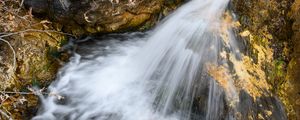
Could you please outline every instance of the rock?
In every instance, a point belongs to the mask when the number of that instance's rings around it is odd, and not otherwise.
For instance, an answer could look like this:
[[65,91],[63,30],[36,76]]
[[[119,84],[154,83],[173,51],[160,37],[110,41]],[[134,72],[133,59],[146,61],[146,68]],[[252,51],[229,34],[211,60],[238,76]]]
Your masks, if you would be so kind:
[[[41,14],[48,17],[53,20],[63,25],[64,31],[78,35],[96,33],[121,32],[130,30],[134,30],[149,29],[149,27],[144,27],[145,25],[149,26],[153,26],[157,21],[162,14],[163,13],[167,13],[176,7],[182,0],[136,0],[132,2],[125,0],[119,1],[118,3],[107,0],[47,0],[25,0],[25,4],[27,8],[32,8],[33,13]],[[40,5],[47,8],[47,12],[46,9],[41,9]]]
[[[232,10],[237,14],[237,18],[241,25],[239,31],[245,40],[248,46],[246,50],[249,56],[258,64],[260,60],[262,64],[259,65],[258,69],[263,70],[266,75],[266,80],[271,86],[271,91],[280,98],[281,102],[285,105],[285,110],[287,113],[289,119],[300,119],[299,114],[300,116],[299,106],[295,104],[295,100],[299,99],[300,69],[299,63],[300,65],[299,57],[295,51],[300,51],[300,46],[297,45],[298,41],[297,34],[298,25],[297,18],[300,22],[299,9],[294,6],[299,6],[299,0],[295,0],[295,2],[288,0],[280,0],[282,1],[274,0],[263,1],[257,0],[233,0],[231,6]],[[258,59],[263,56],[265,56],[265,59]],[[290,54],[293,49],[294,53]],[[252,36],[252,40],[250,37],[247,36]],[[288,11],[293,10],[290,12]]]
[[297,117],[297,119],[300,119],[300,40],[299,42],[300,36],[299,26],[300,24],[300,0],[295,0],[289,13],[289,15],[294,21],[292,28],[294,33],[292,37],[292,45],[290,46],[293,51],[293,52],[291,55],[291,60],[289,63],[287,74],[287,77],[286,77],[289,89],[287,89],[287,93],[292,104],[294,110],[295,110]]
[[46,14],[48,12],[47,9],[44,9],[49,7],[48,4],[48,0],[34,0],[28,1],[30,0],[24,0],[24,4],[28,6],[31,6],[33,12],[37,14]]

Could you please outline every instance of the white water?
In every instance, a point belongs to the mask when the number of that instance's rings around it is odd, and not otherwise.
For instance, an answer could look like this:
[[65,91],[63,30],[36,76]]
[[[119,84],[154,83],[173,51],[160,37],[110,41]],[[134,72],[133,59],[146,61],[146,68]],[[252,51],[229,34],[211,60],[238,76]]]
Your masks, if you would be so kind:
[[[42,99],[43,105],[39,113],[33,120],[43,119],[58,120],[62,119],[79,120],[97,119],[98,120],[172,120],[195,119],[221,119],[219,118],[233,119],[234,115],[226,114],[223,113],[224,109],[224,91],[217,86],[216,82],[209,77],[203,72],[205,68],[204,64],[208,62],[218,64],[218,56],[223,44],[218,30],[221,26],[220,20],[229,0],[192,0],[180,8],[174,13],[160,24],[151,34],[146,37],[146,41],[142,40],[129,40],[125,42],[113,43],[101,50],[112,51],[105,55],[98,55],[99,50],[94,50],[90,60],[82,60],[80,55],[77,54],[71,58],[71,62],[60,71],[57,81],[49,87],[51,93],[59,95],[65,96],[65,100],[57,100],[57,96],[51,96]],[[196,101],[196,96],[201,96],[205,98],[204,102]],[[235,97],[237,96],[233,87],[229,97]],[[195,108],[195,103],[203,104]],[[229,42],[234,44],[234,41]]]

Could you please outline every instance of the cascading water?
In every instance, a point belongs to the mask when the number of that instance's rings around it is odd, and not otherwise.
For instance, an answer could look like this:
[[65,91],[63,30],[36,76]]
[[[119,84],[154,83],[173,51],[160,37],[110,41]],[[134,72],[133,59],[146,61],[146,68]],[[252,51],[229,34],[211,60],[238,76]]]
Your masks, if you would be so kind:
[[[239,105],[241,97],[234,86],[232,80],[226,81],[226,89],[221,87],[214,79],[207,74],[207,65],[212,64],[227,64],[227,61],[220,58],[221,51],[225,49],[231,54],[238,56],[237,48],[237,44],[231,33],[229,28],[225,28],[221,19],[229,0],[192,0],[184,5],[165,20],[151,33],[147,35],[140,35],[140,33],[117,35],[103,38],[107,40],[94,43],[85,48],[83,55],[76,54],[72,57],[71,62],[67,65],[59,72],[57,81],[52,84],[49,88],[51,95],[46,98],[42,97],[43,104],[38,115],[33,120],[47,119],[54,120],[58,119],[77,120],[86,120],[90,119],[103,120],[173,120],[206,119],[216,120],[219,119],[236,119],[241,116],[237,115],[239,111],[243,116],[251,107],[251,100],[246,103],[250,106],[243,105]],[[273,118],[286,118],[281,115]],[[59,100],[60,96],[64,96],[64,100]],[[280,105],[277,111],[282,111]],[[247,110],[241,111],[242,107]],[[224,35],[224,31],[229,34]]]

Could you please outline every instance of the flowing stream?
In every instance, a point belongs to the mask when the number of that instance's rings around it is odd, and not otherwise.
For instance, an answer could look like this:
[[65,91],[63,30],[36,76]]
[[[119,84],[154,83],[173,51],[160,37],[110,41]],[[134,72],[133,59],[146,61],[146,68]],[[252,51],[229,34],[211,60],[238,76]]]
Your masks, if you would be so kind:
[[[250,101],[240,99],[242,93],[238,93],[232,81],[226,81],[227,88],[225,89],[218,85],[216,81],[206,73],[208,64],[228,64],[226,60],[221,60],[220,53],[225,49],[239,59],[238,45],[230,28],[224,27],[223,16],[229,0],[193,0],[188,2],[164,20],[153,30],[146,33],[137,33],[115,34],[94,39],[82,45],[70,61],[58,74],[58,78],[49,88],[50,95],[46,97],[42,97],[42,105],[37,116],[32,119],[37,120],[148,120],[198,120],[205,119],[209,120],[228,119],[234,119],[241,118],[241,115],[247,117],[247,113],[258,106]],[[277,112],[269,118],[285,119],[284,113],[278,100],[266,100],[272,102],[276,107],[271,109]],[[251,99],[246,95],[242,95],[246,99]],[[224,35],[224,31],[229,34]]]

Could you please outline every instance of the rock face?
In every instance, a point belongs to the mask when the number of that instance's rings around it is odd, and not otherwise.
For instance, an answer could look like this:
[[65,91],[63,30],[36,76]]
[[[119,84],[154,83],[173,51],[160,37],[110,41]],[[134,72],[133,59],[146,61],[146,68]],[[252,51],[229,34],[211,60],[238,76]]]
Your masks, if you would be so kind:
[[248,54],[253,60],[253,62],[257,65],[256,70],[262,70],[265,75],[265,78],[270,86],[272,92],[278,96],[284,105],[289,119],[300,119],[299,103],[300,83],[299,78],[300,80],[299,51],[299,34],[298,36],[299,28],[298,21],[300,20],[299,11],[299,0],[292,1],[288,0],[280,0],[282,1],[274,0],[265,1],[257,0],[232,0],[231,9],[236,13],[238,22],[239,21],[242,27],[238,28],[240,35],[247,43],[247,47],[246,50]]
[[175,8],[182,0],[118,0],[25,0],[25,4],[27,8],[32,8],[33,12],[42,16],[46,16],[55,21],[62,24],[64,31],[78,35],[93,33],[100,33],[119,32],[140,29],[138,30],[148,29],[162,16],[166,14],[171,10]]
[[299,32],[300,24],[300,0],[295,0],[293,4],[290,12],[289,15],[294,21],[292,28],[294,35],[293,33],[292,41],[292,45],[290,46],[293,51],[291,55],[291,59],[289,63],[286,79],[290,87],[291,88],[287,89],[288,95],[294,109],[296,113],[297,117],[297,119],[300,119],[300,30]]

